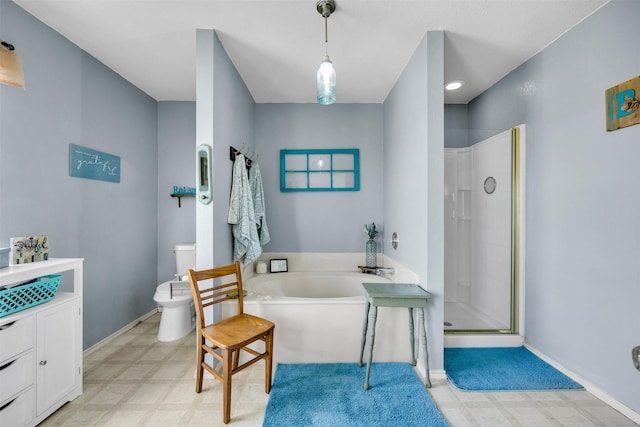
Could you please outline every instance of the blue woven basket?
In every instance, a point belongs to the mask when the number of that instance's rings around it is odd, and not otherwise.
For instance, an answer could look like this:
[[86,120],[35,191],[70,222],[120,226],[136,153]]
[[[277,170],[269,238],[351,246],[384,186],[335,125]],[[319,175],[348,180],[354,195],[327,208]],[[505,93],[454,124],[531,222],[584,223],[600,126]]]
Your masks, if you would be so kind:
[[32,307],[49,301],[54,298],[62,276],[60,275],[50,275],[37,278],[34,282],[12,287],[12,288],[0,290],[0,318]]

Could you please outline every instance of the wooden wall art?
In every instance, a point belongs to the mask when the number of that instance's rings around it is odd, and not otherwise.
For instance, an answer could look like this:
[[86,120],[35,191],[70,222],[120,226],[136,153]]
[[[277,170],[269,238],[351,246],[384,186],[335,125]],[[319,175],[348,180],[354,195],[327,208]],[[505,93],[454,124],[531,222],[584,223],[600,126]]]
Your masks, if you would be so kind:
[[613,131],[625,127],[640,123],[640,76],[639,76],[615,86],[605,91],[606,103],[606,123],[607,131]]

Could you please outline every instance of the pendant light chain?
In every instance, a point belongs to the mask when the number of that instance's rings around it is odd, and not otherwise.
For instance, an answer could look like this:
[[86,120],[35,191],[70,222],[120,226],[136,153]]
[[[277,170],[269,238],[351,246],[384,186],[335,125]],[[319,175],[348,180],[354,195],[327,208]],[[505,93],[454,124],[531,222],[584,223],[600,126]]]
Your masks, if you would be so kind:
[[325,56],[329,57],[328,56],[328,17],[325,16]]

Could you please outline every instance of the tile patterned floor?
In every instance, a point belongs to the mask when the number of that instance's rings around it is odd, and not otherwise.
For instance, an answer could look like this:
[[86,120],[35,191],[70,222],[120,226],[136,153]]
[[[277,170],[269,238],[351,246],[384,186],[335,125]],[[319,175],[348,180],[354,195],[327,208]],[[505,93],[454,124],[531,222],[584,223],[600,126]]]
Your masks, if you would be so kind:
[[[80,397],[64,406],[42,423],[41,426],[118,426],[222,426],[221,385],[213,379],[205,379],[202,393],[196,394],[194,390],[194,334],[174,343],[161,343],[155,340],[160,316],[154,315],[126,333],[119,336],[84,358],[84,392]],[[444,379],[436,379],[430,391],[439,408],[453,427],[462,426],[578,426],[625,427],[638,425],[585,391],[557,392],[528,392],[470,393],[457,390]],[[264,370],[261,362],[234,376],[233,381],[231,426],[261,426],[268,397],[264,392]]]

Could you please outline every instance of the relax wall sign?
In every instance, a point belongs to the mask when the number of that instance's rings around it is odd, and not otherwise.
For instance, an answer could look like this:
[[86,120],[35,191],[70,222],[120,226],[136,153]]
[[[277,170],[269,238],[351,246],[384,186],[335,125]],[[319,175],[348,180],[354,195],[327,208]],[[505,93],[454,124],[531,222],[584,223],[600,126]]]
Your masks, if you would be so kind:
[[640,76],[617,85],[605,91],[606,105],[606,115],[607,131],[613,131],[625,127],[640,123]]

